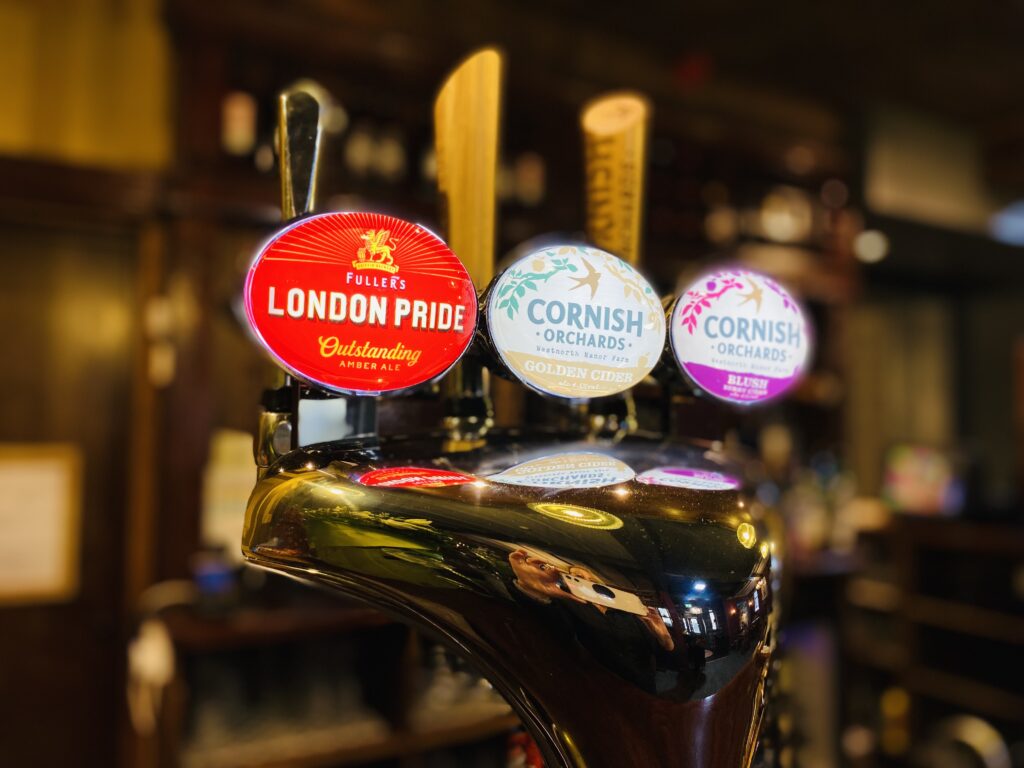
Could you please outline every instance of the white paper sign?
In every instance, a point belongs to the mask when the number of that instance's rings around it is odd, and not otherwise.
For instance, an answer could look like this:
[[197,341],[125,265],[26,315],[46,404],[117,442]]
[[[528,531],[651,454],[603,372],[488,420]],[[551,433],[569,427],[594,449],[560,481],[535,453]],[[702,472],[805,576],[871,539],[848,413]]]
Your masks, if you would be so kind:
[[42,445],[0,445],[0,604],[61,601],[72,598],[78,590],[79,511],[81,487],[81,456],[74,446],[63,444]]

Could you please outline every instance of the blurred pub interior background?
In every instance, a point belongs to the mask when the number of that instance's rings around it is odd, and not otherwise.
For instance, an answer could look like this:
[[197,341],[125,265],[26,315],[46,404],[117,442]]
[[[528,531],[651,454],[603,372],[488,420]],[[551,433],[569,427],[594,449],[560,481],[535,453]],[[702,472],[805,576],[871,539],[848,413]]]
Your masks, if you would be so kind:
[[[1024,766],[1024,231],[1024,5],[1017,0],[988,3],[668,3],[308,0],[0,0],[0,315],[4,374],[0,379],[0,659],[0,764],[12,766],[513,766],[530,749],[507,706],[462,661],[383,615],[241,568],[237,552],[243,506],[254,479],[250,445],[259,399],[272,368],[243,332],[236,310],[242,277],[255,248],[280,220],[273,138],[275,92],[300,77],[313,77],[336,97],[322,190],[322,209],[376,207],[432,226],[439,220],[432,159],[431,102],[444,73],[479,44],[498,44],[508,56],[499,210],[499,255],[536,234],[582,230],[582,151],[577,114],[585,100],[608,89],[637,88],[653,102],[643,264],[664,294],[713,259],[739,260],[780,277],[798,293],[814,317],[818,339],[814,370],[794,398],[736,418],[703,401],[678,403],[679,430],[724,441],[747,454],[759,498],[783,513],[789,559],[775,761],[784,766]],[[437,398],[426,392],[383,410],[384,433],[437,423]],[[506,385],[498,396],[499,421],[512,425],[542,413],[542,406]]]

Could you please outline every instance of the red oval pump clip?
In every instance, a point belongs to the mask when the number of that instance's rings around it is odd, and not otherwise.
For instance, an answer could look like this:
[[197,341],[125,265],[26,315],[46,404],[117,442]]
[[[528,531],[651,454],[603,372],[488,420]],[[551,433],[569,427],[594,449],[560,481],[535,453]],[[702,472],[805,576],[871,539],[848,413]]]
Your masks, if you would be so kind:
[[471,343],[477,322],[477,294],[466,268],[443,241],[425,228],[387,215],[361,212],[322,214],[304,218],[277,233],[262,249],[250,267],[243,294],[248,321],[259,341],[281,365],[302,380],[342,394],[377,395],[412,389],[442,375],[456,363]]

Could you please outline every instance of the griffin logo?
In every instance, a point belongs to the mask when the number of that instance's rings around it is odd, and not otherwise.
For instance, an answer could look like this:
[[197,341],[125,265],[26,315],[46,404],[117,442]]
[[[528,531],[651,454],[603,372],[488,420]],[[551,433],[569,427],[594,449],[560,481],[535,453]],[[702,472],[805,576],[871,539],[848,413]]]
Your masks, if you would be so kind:
[[370,228],[359,238],[366,244],[359,248],[357,254],[357,259],[352,262],[352,266],[358,270],[379,270],[394,275],[400,269],[394,262],[392,251],[396,246],[396,242],[391,237],[390,231],[385,229],[376,230]]

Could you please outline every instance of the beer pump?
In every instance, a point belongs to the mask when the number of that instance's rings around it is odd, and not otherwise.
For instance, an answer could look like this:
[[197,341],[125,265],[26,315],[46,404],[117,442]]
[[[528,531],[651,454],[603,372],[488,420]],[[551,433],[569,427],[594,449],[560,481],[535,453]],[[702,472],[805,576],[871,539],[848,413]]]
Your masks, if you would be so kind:
[[[485,286],[493,276],[496,208],[496,187],[501,99],[502,60],[497,50],[485,49],[470,56],[453,72],[441,88],[434,105],[435,142],[438,187],[443,203],[446,235],[451,246],[463,261],[478,286]],[[448,435],[448,451],[478,447],[494,421],[489,382],[489,372],[479,356],[470,355],[456,366],[442,384],[444,396],[444,426]]]
[[[272,238],[255,259],[246,282],[246,314],[258,340],[301,386],[356,402],[421,386],[460,365],[444,387],[449,400],[443,432],[402,438],[353,432],[311,444],[301,438],[262,469],[247,508],[241,549],[251,563],[343,592],[392,613],[441,639],[485,675],[517,712],[552,768],[643,766],[741,768],[750,765],[757,749],[772,636],[771,545],[736,474],[707,459],[704,448],[640,433],[586,440],[533,427],[502,431],[491,426],[484,368],[468,349],[473,336],[529,387],[571,399],[624,392],[647,375],[664,350],[666,324],[661,302],[633,266],[595,247],[563,246],[528,253],[489,284],[481,298],[484,331],[477,334],[477,295],[469,276],[487,280],[493,243],[493,185],[500,57],[489,51],[468,59],[449,79],[437,102],[439,178],[448,206],[448,236],[455,251],[422,227],[378,214],[330,213],[301,217]],[[295,148],[312,135],[282,118],[281,132]]]
[[[581,112],[580,123],[583,135],[586,188],[587,238],[595,245],[618,256],[635,268],[639,268],[647,141],[651,106],[641,95],[633,92],[618,92],[600,96],[587,103]],[[635,401],[630,391],[617,396],[590,402],[587,411],[590,434],[620,437],[636,430],[638,426]]]
[[659,362],[665,337],[665,320],[658,295],[637,268],[641,216],[647,109],[645,101],[632,94],[616,94],[593,101],[583,112],[587,181],[588,243],[550,241],[517,248],[513,262],[495,278],[482,297],[484,334],[496,368],[542,395],[568,401],[584,433],[592,439],[621,439],[638,428],[630,389],[641,382]]

